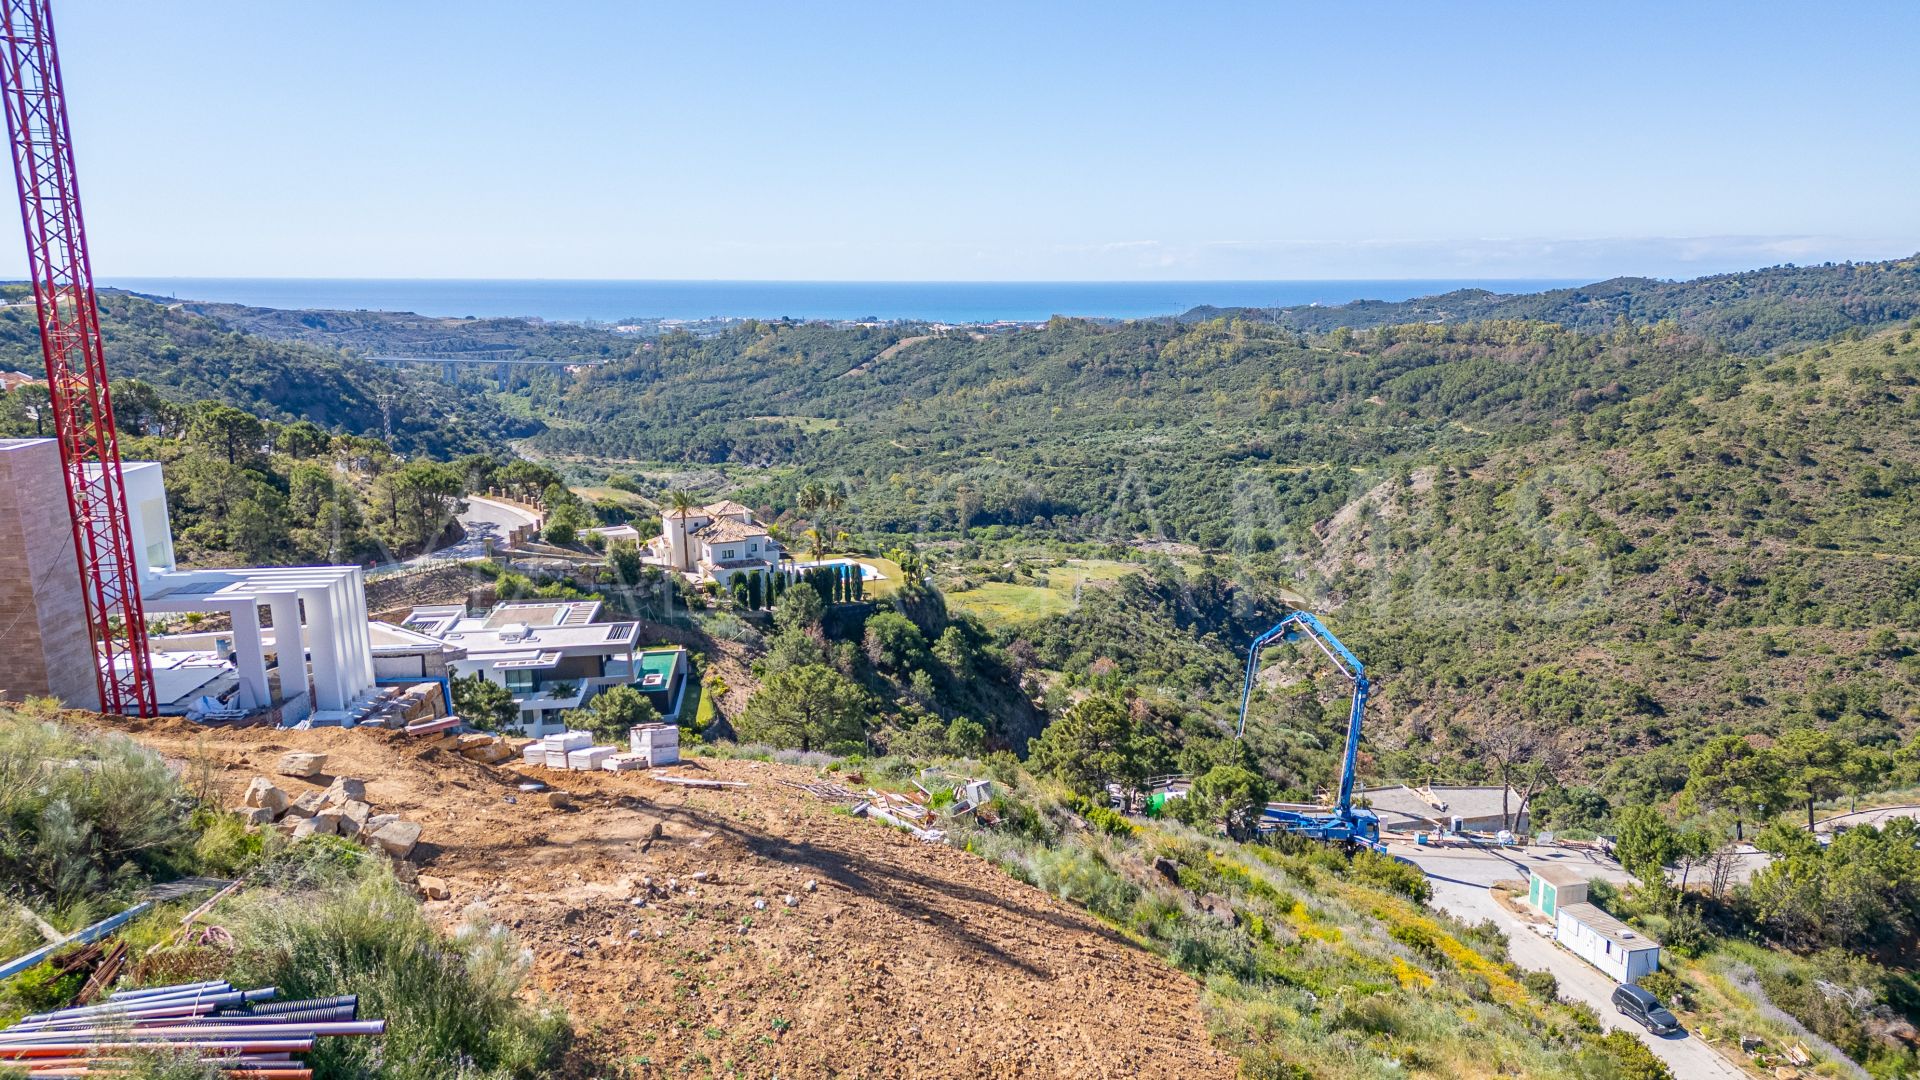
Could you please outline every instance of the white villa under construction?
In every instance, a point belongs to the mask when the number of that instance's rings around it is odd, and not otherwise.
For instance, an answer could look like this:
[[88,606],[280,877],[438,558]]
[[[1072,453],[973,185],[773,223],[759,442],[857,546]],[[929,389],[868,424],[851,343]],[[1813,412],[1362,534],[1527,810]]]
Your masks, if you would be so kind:
[[778,567],[786,554],[764,527],[756,522],[750,509],[735,502],[725,500],[702,507],[667,511],[663,516],[663,534],[650,542],[649,549],[653,561],[697,580],[708,578],[725,587],[734,574],[756,570],[770,572]]
[[[153,676],[162,713],[270,714],[281,723],[354,723],[389,694],[377,689],[361,569],[353,566],[179,570],[175,562],[162,468],[156,462],[128,462],[122,467],[142,604],[149,617],[195,613],[227,616],[231,628],[221,633],[151,638]],[[0,664],[0,696],[51,695],[76,708],[100,708],[93,652],[84,617],[61,459],[54,439],[0,440],[0,616],[12,616],[10,654]]]

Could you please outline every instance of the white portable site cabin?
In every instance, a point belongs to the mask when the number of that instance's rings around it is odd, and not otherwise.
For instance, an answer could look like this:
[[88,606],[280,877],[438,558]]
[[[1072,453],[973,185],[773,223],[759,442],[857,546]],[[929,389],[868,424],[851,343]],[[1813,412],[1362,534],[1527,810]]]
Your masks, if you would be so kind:
[[1556,940],[1619,983],[1633,985],[1640,977],[1658,970],[1660,946],[1658,942],[1629,927],[1592,903],[1559,903],[1556,918]]

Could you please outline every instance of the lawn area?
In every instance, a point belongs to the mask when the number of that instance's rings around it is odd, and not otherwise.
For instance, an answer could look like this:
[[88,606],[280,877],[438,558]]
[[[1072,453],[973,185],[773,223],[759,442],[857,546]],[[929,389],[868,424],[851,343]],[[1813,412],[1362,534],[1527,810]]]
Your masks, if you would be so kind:
[[970,589],[949,592],[947,598],[950,604],[960,610],[977,616],[991,625],[1018,625],[1074,610],[1083,586],[1111,583],[1126,574],[1139,571],[1138,565],[1108,560],[1073,559],[1042,571],[1046,585],[999,582],[984,582]]
[[635,494],[624,490],[607,486],[575,486],[571,487],[573,493],[591,504],[604,499],[613,501],[633,511],[646,511],[648,507],[647,501]]

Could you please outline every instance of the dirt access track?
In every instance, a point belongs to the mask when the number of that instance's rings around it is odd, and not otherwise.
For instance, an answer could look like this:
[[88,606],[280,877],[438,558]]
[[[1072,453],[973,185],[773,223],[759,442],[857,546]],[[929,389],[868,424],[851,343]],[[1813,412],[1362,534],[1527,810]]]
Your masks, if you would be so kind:
[[[414,862],[450,885],[450,897],[426,908],[450,926],[474,903],[517,933],[534,955],[532,986],[567,1006],[579,1038],[563,1076],[1121,1077],[1233,1075],[1234,1061],[1211,1044],[1198,1003],[1198,984],[1084,913],[964,852],[839,812],[776,779],[815,780],[814,769],[708,758],[663,772],[748,782],[747,789],[684,789],[635,773],[578,773],[478,765],[449,751],[446,740],[410,739],[388,730],[211,730],[171,720],[110,722],[170,758],[207,769],[229,802],[288,750],[325,751],[328,774],[363,778],[376,812],[397,812],[425,827]],[[572,796],[571,811],[517,790],[523,779],[538,779]],[[275,776],[296,797],[313,784]]]

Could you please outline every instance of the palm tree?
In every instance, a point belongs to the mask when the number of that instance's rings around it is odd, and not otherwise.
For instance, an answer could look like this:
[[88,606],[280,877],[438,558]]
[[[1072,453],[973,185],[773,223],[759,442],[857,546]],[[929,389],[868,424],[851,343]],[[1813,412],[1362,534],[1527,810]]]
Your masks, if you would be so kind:
[[[679,545],[682,556],[680,570],[691,570],[691,546],[687,541],[686,517],[700,505],[695,496],[686,490],[677,488],[666,492],[666,499],[671,509],[666,516],[670,518],[679,518]],[[663,520],[663,530],[671,548],[674,540],[673,528]]]
[[809,481],[799,489],[796,495],[797,506],[805,513],[811,516],[821,507],[828,497],[826,489],[816,481]]
[[804,530],[802,534],[808,544],[812,561],[817,563],[822,560],[827,543],[826,537],[817,526]]

